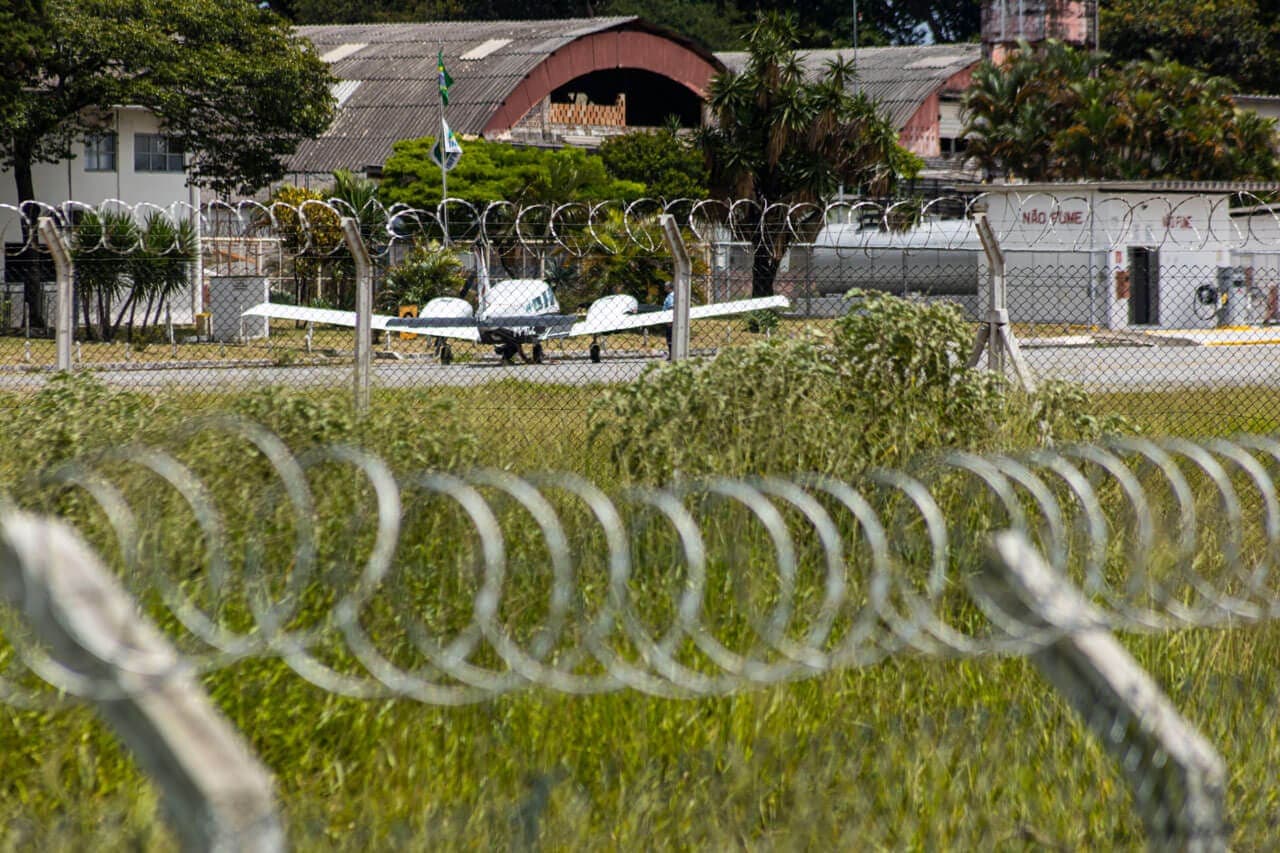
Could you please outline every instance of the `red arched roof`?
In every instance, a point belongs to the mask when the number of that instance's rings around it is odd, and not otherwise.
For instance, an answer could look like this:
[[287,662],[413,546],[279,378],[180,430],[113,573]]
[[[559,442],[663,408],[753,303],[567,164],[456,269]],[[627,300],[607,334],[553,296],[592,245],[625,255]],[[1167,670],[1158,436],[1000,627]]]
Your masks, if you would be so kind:
[[596,71],[618,69],[645,70],[668,78],[684,86],[700,98],[705,97],[711,78],[721,70],[708,57],[673,39],[650,32],[634,30],[614,30],[587,35],[571,42],[552,53],[529,72],[502,102],[484,127],[484,135],[500,133],[509,129],[525,115],[530,108],[570,81]]

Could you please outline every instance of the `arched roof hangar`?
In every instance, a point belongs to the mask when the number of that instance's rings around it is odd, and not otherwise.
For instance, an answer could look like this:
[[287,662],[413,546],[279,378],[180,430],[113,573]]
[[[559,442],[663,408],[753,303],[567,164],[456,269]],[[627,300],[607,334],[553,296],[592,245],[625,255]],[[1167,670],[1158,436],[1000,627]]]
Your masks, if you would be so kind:
[[[512,128],[546,97],[557,95],[576,83],[599,90],[612,86],[619,88],[633,81],[652,85],[665,80],[668,85],[661,87],[671,94],[681,88],[687,91],[687,99],[697,107],[705,97],[710,79],[724,68],[712,55],[695,49],[691,44],[667,34],[634,29],[616,29],[577,38],[551,54],[534,68],[508,96],[484,128],[485,136],[499,134]],[[643,86],[637,86],[631,91],[623,91],[631,99],[650,101]],[[697,124],[700,109],[691,122],[685,121],[686,126]],[[671,103],[681,112],[679,103]]]
[[334,89],[340,105],[335,121],[321,137],[303,143],[290,162],[291,173],[328,173],[337,169],[364,170],[384,163],[397,140],[438,134],[440,118],[436,53],[441,53],[454,82],[445,116],[454,132],[556,145],[571,137],[576,141],[663,124],[671,114],[690,127],[700,124],[702,104],[712,77],[725,68],[718,58],[686,38],[632,16],[548,21],[343,25],[298,27],[298,33],[310,39],[340,82]]

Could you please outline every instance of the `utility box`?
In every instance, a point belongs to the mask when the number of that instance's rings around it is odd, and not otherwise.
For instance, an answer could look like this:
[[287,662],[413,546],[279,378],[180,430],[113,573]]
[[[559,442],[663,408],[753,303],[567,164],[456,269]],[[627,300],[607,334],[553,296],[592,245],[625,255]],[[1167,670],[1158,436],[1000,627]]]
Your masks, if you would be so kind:
[[214,341],[227,342],[265,338],[269,335],[269,320],[264,317],[243,317],[243,313],[251,307],[269,301],[269,281],[265,276],[245,275],[241,276],[213,276],[209,278],[209,294],[208,311],[210,315],[210,333]]
[[1235,266],[1217,268],[1217,289],[1220,296],[1225,296],[1225,299],[1220,299],[1220,307],[1217,318],[1217,326],[1222,327],[1232,327],[1245,322],[1245,313],[1244,306],[1246,279],[1244,268]]

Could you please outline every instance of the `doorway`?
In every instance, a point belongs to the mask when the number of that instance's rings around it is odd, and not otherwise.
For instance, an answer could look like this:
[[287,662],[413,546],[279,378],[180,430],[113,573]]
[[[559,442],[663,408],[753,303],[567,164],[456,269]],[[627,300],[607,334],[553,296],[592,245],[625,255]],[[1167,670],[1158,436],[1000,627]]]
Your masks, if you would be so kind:
[[1128,251],[1128,264],[1130,275],[1129,324],[1134,325],[1159,325],[1159,250],[1142,247],[1130,247]]

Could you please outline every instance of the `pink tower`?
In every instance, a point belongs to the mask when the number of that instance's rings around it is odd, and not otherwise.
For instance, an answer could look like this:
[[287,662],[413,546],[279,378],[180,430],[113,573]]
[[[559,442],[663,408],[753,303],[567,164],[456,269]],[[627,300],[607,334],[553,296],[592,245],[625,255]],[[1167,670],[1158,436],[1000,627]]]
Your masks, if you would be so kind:
[[1016,47],[1019,40],[1024,39],[1033,45],[1053,39],[1080,47],[1095,47],[1097,37],[1097,0],[983,0],[981,26],[984,57],[999,64]]

